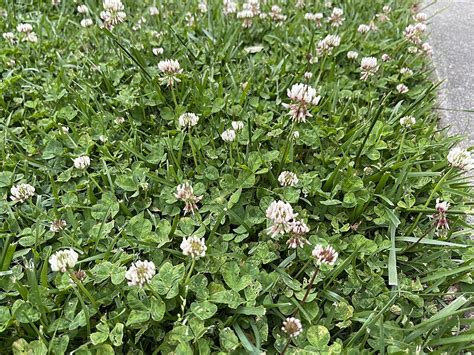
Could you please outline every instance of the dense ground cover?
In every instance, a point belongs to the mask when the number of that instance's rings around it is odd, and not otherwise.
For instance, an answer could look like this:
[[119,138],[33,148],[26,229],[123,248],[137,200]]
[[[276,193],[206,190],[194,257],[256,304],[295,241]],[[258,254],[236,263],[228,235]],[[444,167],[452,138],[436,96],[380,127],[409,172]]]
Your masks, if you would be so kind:
[[275,353],[324,354],[458,352],[472,349],[472,268],[474,255],[465,216],[472,211],[471,192],[464,173],[473,166],[469,152],[452,149],[458,138],[449,138],[437,128],[433,109],[436,86],[430,81],[429,56],[431,49],[424,39],[426,17],[415,14],[412,1],[253,1],[243,2],[149,1],[90,1],[80,2],[4,2],[2,13],[0,127],[0,353],[152,354]]

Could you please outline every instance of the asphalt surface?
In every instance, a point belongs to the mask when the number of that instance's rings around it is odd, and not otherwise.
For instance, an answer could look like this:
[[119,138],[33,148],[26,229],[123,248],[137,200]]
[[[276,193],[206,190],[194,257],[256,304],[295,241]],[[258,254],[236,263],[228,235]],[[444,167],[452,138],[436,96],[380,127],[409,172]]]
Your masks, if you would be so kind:
[[441,127],[449,126],[449,134],[460,134],[467,138],[460,144],[466,147],[474,144],[474,0],[424,0],[419,10],[429,15],[428,30],[428,42],[433,46],[433,62],[437,79],[444,81],[439,92],[438,106],[441,119]]

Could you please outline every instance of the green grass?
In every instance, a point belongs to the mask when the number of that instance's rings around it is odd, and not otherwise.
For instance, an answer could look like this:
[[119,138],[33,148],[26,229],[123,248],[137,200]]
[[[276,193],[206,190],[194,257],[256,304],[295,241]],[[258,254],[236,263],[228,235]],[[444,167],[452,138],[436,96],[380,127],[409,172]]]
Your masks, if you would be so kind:
[[[165,1],[155,4],[161,13],[154,17],[148,13],[153,1],[123,1],[127,19],[110,31],[99,27],[102,2],[85,0],[90,14],[81,16],[71,0],[56,6],[45,0],[32,2],[4,1],[0,31],[17,33],[16,25],[30,22],[39,42],[0,40],[0,167],[0,353],[24,354],[139,354],[380,353],[466,353],[473,350],[473,252],[472,230],[465,218],[472,213],[472,191],[464,171],[448,166],[447,153],[461,138],[448,136],[437,125],[435,103],[437,84],[432,82],[430,59],[421,53],[411,54],[403,30],[414,22],[410,8],[414,1],[332,1],[344,10],[345,22],[334,28],[326,21],[332,10],[321,1],[306,1],[306,7],[298,10],[292,2],[275,1],[260,5],[265,14],[277,3],[287,17],[281,24],[260,17],[246,30],[235,14],[224,15],[221,1],[209,1],[207,13],[200,13],[197,1]],[[288,234],[271,237],[266,209],[275,200],[287,201],[310,230],[306,235],[309,243],[295,250],[287,247]],[[299,82],[315,87],[321,99],[305,122],[293,122],[283,104],[291,103],[286,91]],[[152,260],[157,274],[142,287],[128,285],[125,274],[134,261]],[[78,252],[78,262],[66,272],[53,271],[48,261],[55,252],[70,248]],[[189,181],[196,196],[202,196],[195,214],[183,214],[184,203],[176,198],[176,186]],[[160,83],[159,60],[178,59],[183,71],[172,88]],[[192,235],[205,239],[206,255],[196,260],[182,254],[181,240]],[[437,234],[433,217],[437,198],[451,204],[447,214],[450,230]],[[311,251],[318,244],[333,246],[339,256],[334,265],[317,265]],[[357,32],[359,24],[368,24],[384,5],[392,5],[389,22],[374,21],[378,29],[363,35]],[[10,200],[12,186],[25,182],[35,187],[35,195],[22,203]],[[329,34],[339,34],[341,42],[330,55],[317,56],[317,43]],[[292,315],[302,321],[303,333],[291,340],[281,329],[283,320]],[[361,57],[377,57],[379,69],[367,82],[360,80]],[[221,135],[234,121],[242,121],[244,126],[232,143],[223,142]],[[179,127],[178,119],[185,111],[199,115],[199,123],[187,131]],[[281,187],[278,178],[282,171],[295,172],[299,181],[296,186]],[[86,170],[74,169],[73,158],[88,155],[92,163]],[[304,18],[305,12],[324,13],[321,28]],[[407,115],[416,117],[416,125],[404,129],[398,120]],[[53,220],[64,220],[67,226],[57,233],[49,230]],[[83,29],[80,20],[90,16],[96,24]],[[395,89],[400,82],[408,86],[409,92],[401,95]],[[194,14],[195,24],[187,26],[186,12]],[[360,53],[357,60],[347,59],[348,50]],[[132,29],[142,16],[146,19],[139,30]],[[413,75],[399,74],[403,67],[411,68]],[[151,50],[158,47],[165,49],[157,58]],[[392,59],[385,62],[380,59],[386,52]],[[260,51],[249,53],[254,46],[262,46]]]

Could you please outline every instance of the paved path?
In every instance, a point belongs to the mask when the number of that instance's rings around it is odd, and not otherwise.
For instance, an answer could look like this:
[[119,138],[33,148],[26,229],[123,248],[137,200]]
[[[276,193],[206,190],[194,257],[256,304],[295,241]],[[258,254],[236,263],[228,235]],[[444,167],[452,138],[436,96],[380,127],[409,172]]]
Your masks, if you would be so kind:
[[[463,142],[462,146],[469,146],[474,144],[474,0],[424,0],[421,11],[426,13],[430,16],[428,28],[430,34],[428,41],[433,47],[433,60],[438,78],[444,81],[441,88],[438,106],[445,109],[439,111],[442,117],[441,126],[450,126],[450,133],[465,135],[467,139]],[[473,112],[466,112],[461,110],[472,110]]]

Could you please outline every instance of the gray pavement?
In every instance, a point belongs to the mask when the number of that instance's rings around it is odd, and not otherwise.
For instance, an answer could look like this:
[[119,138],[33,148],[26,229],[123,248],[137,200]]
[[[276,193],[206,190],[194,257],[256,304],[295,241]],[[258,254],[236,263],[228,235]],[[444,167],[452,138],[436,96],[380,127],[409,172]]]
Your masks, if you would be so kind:
[[[449,133],[454,134],[460,134],[467,137],[461,145],[466,147],[474,144],[474,0],[424,0],[420,10],[430,16],[428,27],[429,35],[428,42],[433,46],[433,62],[437,78],[444,81],[440,89],[438,105],[441,118],[441,126],[450,126]],[[468,113],[464,110],[473,110]]]

